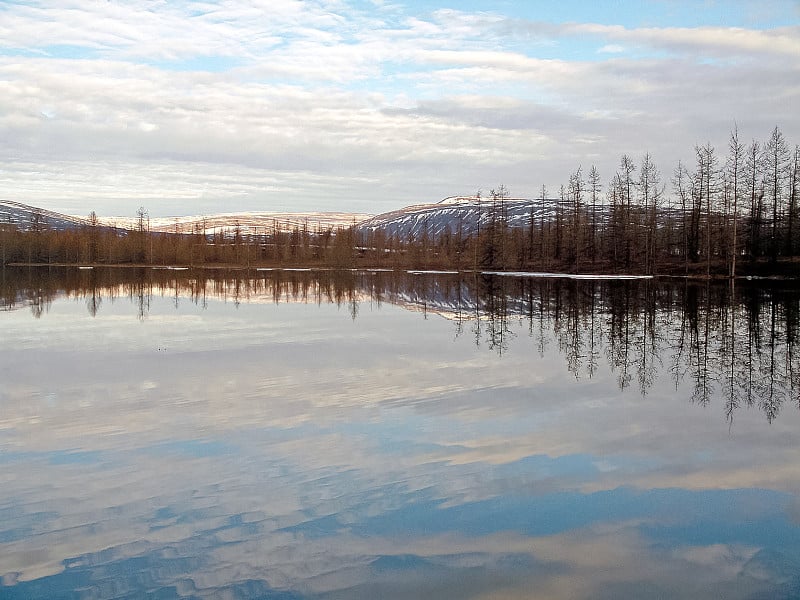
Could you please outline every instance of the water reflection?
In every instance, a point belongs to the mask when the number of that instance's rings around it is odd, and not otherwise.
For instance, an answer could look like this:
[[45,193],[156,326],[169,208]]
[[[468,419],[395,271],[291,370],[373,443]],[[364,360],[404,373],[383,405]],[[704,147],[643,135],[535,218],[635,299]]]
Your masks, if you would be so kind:
[[726,417],[731,420],[739,407],[757,405],[771,422],[787,402],[800,406],[800,354],[797,350],[800,309],[800,290],[795,282],[744,281],[733,285],[707,282],[636,280],[600,280],[509,277],[494,275],[457,276],[443,274],[292,270],[230,271],[150,269],[13,269],[2,277],[2,307],[6,310],[28,306],[34,317],[41,318],[56,297],[82,298],[91,316],[96,316],[105,299],[129,298],[141,320],[148,317],[152,297],[171,298],[176,310],[183,299],[205,309],[210,298],[237,305],[254,302],[333,304],[346,309],[355,320],[362,304],[378,306],[389,303],[425,314],[437,314],[455,322],[455,336],[471,335],[477,345],[502,354],[523,325],[541,357],[553,342],[574,378],[592,378],[601,367],[613,371],[620,391],[633,386],[644,396],[658,380],[668,377],[677,389],[683,381],[692,381],[691,403],[707,405],[716,394],[724,403]]
[[800,593],[800,456],[795,441],[798,425],[796,335],[798,293],[789,286],[722,286],[646,281],[569,281],[376,273],[99,271],[7,271],[2,286],[0,369],[0,597],[7,598],[216,598],[619,598],[792,598]]

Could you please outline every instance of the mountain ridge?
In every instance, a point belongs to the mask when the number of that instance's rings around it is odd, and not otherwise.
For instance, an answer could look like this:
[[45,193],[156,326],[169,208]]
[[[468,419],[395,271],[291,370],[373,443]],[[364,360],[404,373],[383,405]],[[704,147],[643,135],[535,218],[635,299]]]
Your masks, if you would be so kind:
[[[214,234],[255,236],[297,230],[318,233],[353,227],[358,235],[366,237],[379,231],[386,236],[406,240],[437,239],[446,234],[471,237],[500,220],[509,228],[523,227],[555,220],[558,214],[567,215],[575,207],[566,201],[552,198],[486,198],[478,196],[450,196],[436,202],[414,204],[375,215],[337,211],[319,212],[309,211],[299,212],[258,211],[221,213],[206,215],[155,217],[142,216],[149,231],[157,233],[195,233]],[[67,230],[92,226],[90,219],[61,213],[13,201],[0,200],[0,224],[12,224],[23,231],[41,227],[57,230]],[[98,217],[96,224],[121,232],[136,230],[139,226],[139,217]],[[596,215],[598,225],[608,218],[608,206],[598,205]],[[583,210],[591,210],[590,206],[584,203]],[[665,213],[670,209],[660,208],[660,212]]]
[[[426,230],[430,237],[436,238],[448,231],[454,233],[460,230],[464,236],[472,235],[498,217],[497,206],[502,206],[502,217],[510,227],[528,225],[532,219],[549,219],[559,201],[551,199],[533,200],[522,198],[505,198],[492,209],[492,200],[475,196],[450,196],[436,202],[414,204],[375,215],[337,211],[319,211],[287,212],[265,211],[232,212],[203,215],[160,217],[144,217],[149,231],[163,233],[195,233],[202,231],[208,234],[219,232],[231,234],[238,228],[244,235],[307,228],[311,232],[331,230],[353,226],[358,232],[365,233],[381,230],[387,234],[409,239],[418,239]],[[91,226],[91,221],[87,218],[60,213],[14,201],[0,200],[0,223],[12,224],[22,230],[44,227],[57,230],[66,230]],[[98,216],[96,224],[118,230],[135,230],[139,225],[139,217]]]

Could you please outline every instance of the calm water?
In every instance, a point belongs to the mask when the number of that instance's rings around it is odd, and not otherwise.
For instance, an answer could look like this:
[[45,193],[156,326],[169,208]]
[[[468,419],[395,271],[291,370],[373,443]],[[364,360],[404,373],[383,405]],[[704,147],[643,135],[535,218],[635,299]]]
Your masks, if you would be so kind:
[[797,286],[687,284],[682,281],[578,281],[526,278],[374,273],[4,270],[0,297],[0,598],[26,598],[800,598],[800,347],[800,293]]

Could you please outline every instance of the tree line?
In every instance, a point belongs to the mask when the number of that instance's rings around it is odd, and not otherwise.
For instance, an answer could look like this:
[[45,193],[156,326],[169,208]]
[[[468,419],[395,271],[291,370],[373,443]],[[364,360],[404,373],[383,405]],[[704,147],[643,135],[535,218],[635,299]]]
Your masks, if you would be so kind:
[[[791,150],[779,127],[775,127],[766,142],[743,143],[736,128],[731,132],[726,155],[722,155],[710,144],[695,146],[692,163],[679,162],[668,180],[648,152],[637,162],[627,154],[621,156],[617,170],[605,185],[595,165],[586,172],[580,165],[551,202],[552,210],[534,215],[533,207],[526,227],[509,228],[506,213],[507,191],[502,185],[488,196],[489,225],[465,245],[476,254],[475,265],[488,269],[557,270],[575,273],[600,272],[649,274],[670,273],[734,275],[741,272],[791,272],[800,249],[800,145]],[[450,257],[454,236],[458,247],[464,241],[449,231],[438,242]],[[541,187],[539,205],[548,199],[548,189]]]
[[34,213],[29,224],[0,223],[0,263],[183,265],[366,267],[477,270],[523,270],[654,274],[673,273],[716,275],[793,272],[800,249],[800,208],[799,204],[800,146],[791,147],[777,125],[765,142],[743,143],[735,126],[723,154],[709,144],[695,146],[691,162],[680,161],[669,176],[662,174],[649,152],[638,161],[626,154],[621,156],[616,172],[605,182],[594,164],[586,171],[580,165],[553,197],[544,185],[530,205],[530,214],[523,224],[509,225],[508,208],[509,190],[501,184],[484,198],[477,194],[478,227],[468,232],[459,224],[451,224],[435,236],[424,230],[401,237],[381,229],[363,230],[357,226],[320,229],[307,226],[215,229],[210,232],[198,224],[192,232],[153,232],[145,208],[140,208],[132,231],[103,227],[93,212],[83,226],[59,231],[49,228],[45,219]]
[[153,231],[150,226],[147,210],[143,207],[138,210],[134,228],[124,229],[102,225],[93,211],[82,226],[60,229],[51,228],[38,212],[33,212],[29,223],[0,222],[0,264],[127,265],[149,266],[166,265],[196,266],[211,265],[246,266],[312,266],[347,267],[359,259],[359,251],[356,247],[356,231],[354,226],[322,229],[296,225],[288,229],[277,223],[269,227],[257,228],[235,225],[230,228],[206,228],[199,224],[190,232],[181,231],[177,225],[174,232]]

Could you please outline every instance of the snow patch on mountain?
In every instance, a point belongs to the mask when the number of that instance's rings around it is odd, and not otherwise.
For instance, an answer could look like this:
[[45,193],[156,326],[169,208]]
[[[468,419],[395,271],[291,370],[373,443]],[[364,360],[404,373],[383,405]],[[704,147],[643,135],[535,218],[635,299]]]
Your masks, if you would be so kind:
[[[436,239],[445,234],[468,236],[476,234],[479,230],[489,227],[492,222],[504,221],[510,227],[530,227],[531,223],[539,223],[553,219],[562,202],[555,199],[535,199],[509,198],[494,201],[490,198],[456,196],[447,198],[437,203],[413,205],[394,211],[384,213],[363,221],[358,225],[358,229],[363,232],[383,231],[387,236],[396,236],[402,239],[421,239],[425,234],[430,239]],[[566,211],[568,207],[564,202],[561,210]]]
[[[263,211],[259,212],[225,213],[210,215],[202,215],[148,218],[147,223],[150,231],[166,233],[205,233],[210,235],[216,232],[226,235],[231,235],[238,229],[242,235],[257,235],[270,234],[276,231],[290,232],[295,229],[308,231],[313,233],[350,227],[373,216],[368,214],[337,212],[304,212],[292,213]],[[135,230],[139,225],[137,217],[103,217],[101,223]]]
[[86,219],[62,214],[10,200],[0,200],[0,226],[6,225],[14,227],[22,231],[45,229],[63,231],[88,226],[90,222]]

